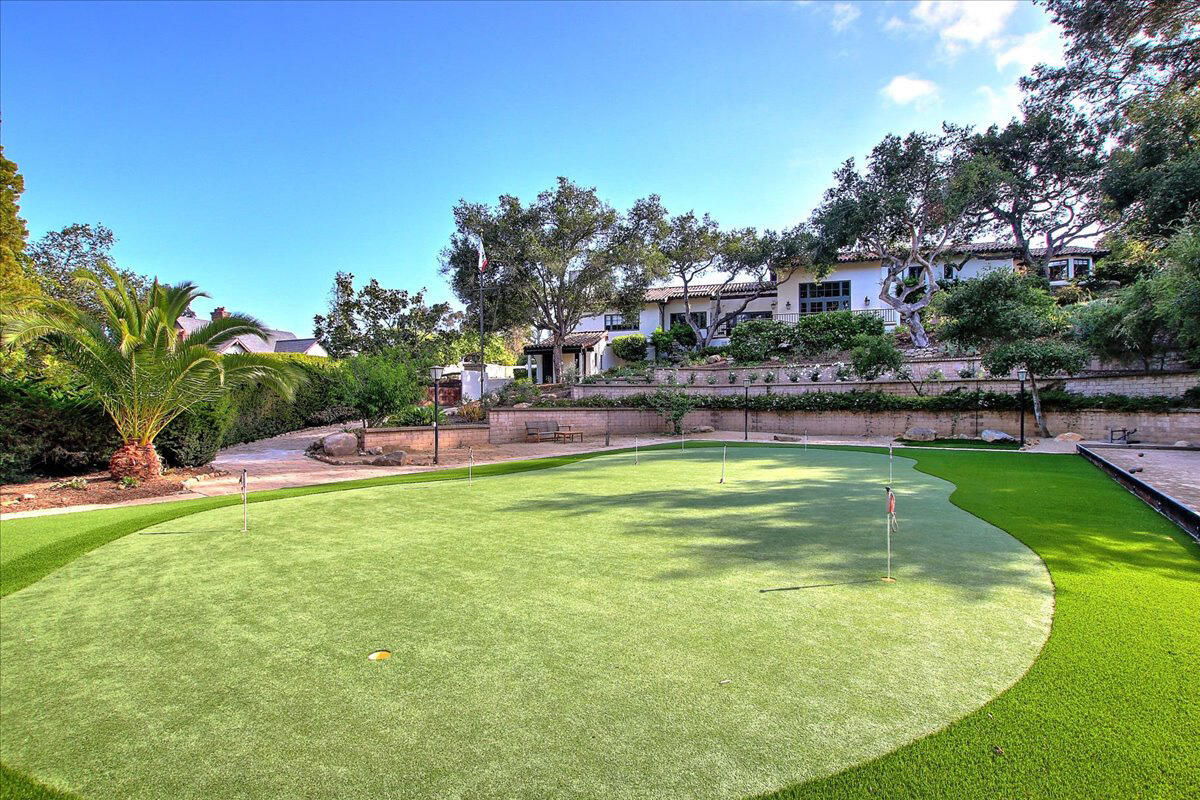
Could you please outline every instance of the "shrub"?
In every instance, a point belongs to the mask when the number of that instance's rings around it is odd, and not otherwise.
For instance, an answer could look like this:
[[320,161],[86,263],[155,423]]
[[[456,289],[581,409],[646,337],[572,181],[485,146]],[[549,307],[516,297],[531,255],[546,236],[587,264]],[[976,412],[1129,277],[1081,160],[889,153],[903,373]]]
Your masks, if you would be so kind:
[[[434,408],[431,404],[426,406],[411,406],[388,418],[387,423],[391,426],[405,427],[412,426],[429,426],[433,424],[434,418]],[[447,418],[443,409],[437,408],[437,420],[439,424],[444,424]]]
[[861,335],[882,336],[884,332],[882,318],[873,314],[858,314],[848,311],[835,311],[801,316],[795,324],[765,319],[748,320],[735,326],[730,335],[729,354],[740,363],[754,363],[774,359],[786,359],[794,357],[815,358],[827,353],[846,350],[850,348],[855,337]]
[[750,319],[736,325],[730,333],[728,353],[737,363],[758,363],[791,351],[791,325],[770,319]]
[[715,375],[709,375],[706,379],[706,383],[709,385],[713,385],[717,384],[718,380]]
[[[749,409],[757,411],[811,411],[815,412],[832,411],[873,412],[880,411],[930,411],[1019,410],[1020,402],[1018,395],[979,391],[954,391],[932,396],[897,395],[879,391],[852,391],[843,392],[813,392],[798,394],[763,394],[749,396]],[[1137,411],[1166,411],[1189,406],[1189,401],[1183,397],[1110,395],[1088,396],[1047,389],[1041,395],[1044,408],[1062,411],[1105,410],[1128,412]],[[642,408],[657,410],[659,401],[652,401],[645,394],[618,398],[593,397],[576,399],[542,397],[536,405],[544,407]],[[690,395],[686,397],[694,408],[743,409],[747,403],[741,394],[728,395]],[[681,390],[661,390],[683,394]]]
[[343,363],[329,359],[296,355],[279,355],[275,357],[292,359],[303,371],[306,379],[290,402],[282,398],[266,386],[249,387],[235,391],[232,398],[235,411],[234,419],[225,434],[223,446],[252,441],[308,427],[334,424],[355,418],[357,413],[352,404],[352,386]]
[[64,475],[105,467],[113,452],[122,443],[113,424],[97,402],[87,394],[49,388],[37,383],[0,378],[0,482],[15,482],[28,480],[40,475]]
[[647,341],[645,336],[641,334],[630,334],[616,337],[611,342],[613,353],[619,358],[627,362],[637,362],[644,361],[647,357]]
[[875,380],[887,371],[895,371],[905,364],[902,355],[889,337],[882,335],[857,334],[852,340],[851,363],[855,374],[862,380],[868,381]]
[[508,383],[497,392],[492,394],[490,405],[510,407],[518,403],[530,403],[537,398],[539,393],[537,387],[528,381],[518,380]]
[[652,394],[643,396],[645,406],[656,411],[670,423],[675,434],[680,434],[682,430],[681,422],[684,416],[696,406],[694,399],[683,390],[677,389],[660,388]]
[[470,423],[480,423],[486,421],[486,411],[481,403],[477,402],[465,403],[460,409],[458,417],[463,421]]
[[395,353],[374,355],[358,355],[346,360],[345,364],[350,380],[350,399],[358,417],[375,424],[419,401],[424,393],[423,382],[410,362],[400,360]]
[[236,412],[232,400],[227,396],[216,401],[197,404],[175,418],[156,438],[155,443],[159,453],[169,467],[189,467],[200,466],[210,463],[222,446],[227,432],[233,423]]

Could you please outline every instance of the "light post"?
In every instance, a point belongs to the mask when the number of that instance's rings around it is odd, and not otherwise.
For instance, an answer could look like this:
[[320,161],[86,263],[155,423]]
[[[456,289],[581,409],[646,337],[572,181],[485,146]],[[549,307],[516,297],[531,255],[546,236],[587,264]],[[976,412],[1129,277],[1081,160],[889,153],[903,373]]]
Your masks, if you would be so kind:
[[434,385],[434,412],[433,417],[434,439],[435,448],[433,462],[435,466],[439,463],[439,429],[438,420],[440,411],[439,400],[439,382],[443,372],[443,366],[433,366],[429,368],[429,373]]
[[750,382],[748,377],[743,377],[744,391],[744,440],[748,442],[748,428],[749,406],[749,390]]
[[1024,385],[1027,375],[1027,370],[1018,370],[1017,376],[1020,382],[1020,445],[1023,449],[1025,445],[1025,390]]

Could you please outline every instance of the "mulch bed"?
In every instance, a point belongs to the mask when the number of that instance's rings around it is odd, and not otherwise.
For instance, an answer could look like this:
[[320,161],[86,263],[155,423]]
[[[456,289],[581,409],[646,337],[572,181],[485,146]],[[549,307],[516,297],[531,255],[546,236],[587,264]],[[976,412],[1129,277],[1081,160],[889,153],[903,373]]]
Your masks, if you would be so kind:
[[[168,470],[159,478],[141,481],[137,487],[124,488],[120,482],[112,479],[107,472],[97,472],[76,476],[47,478],[25,483],[0,485],[0,507],[6,512],[12,512],[79,505],[110,504],[131,500],[164,496],[186,492],[185,481],[192,477],[213,475],[215,471],[210,467],[178,468]],[[71,488],[65,483],[80,479],[87,481],[85,488]]]

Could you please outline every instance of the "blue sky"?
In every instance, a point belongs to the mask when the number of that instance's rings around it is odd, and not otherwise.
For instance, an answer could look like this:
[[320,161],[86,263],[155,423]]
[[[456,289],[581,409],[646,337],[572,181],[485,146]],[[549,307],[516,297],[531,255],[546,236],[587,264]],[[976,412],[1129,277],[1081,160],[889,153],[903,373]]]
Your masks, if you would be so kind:
[[27,181],[21,207],[33,237],[73,222],[103,222],[116,232],[120,265],[172,282],[190,278],[214,296],[197,311],[221,304],[307,336],[313,314],[323,312],[335,269],[447,300],[449,292],[437,271],[439,253],[452,231],[451,209],[458,199],[493,202],[501,192],[530,197],[562,175],[592,186],[618,208],[657,192],[671,211],[709,212],[725,225],[780,228],[807,217],[842,159],[865,154],[885,133],[937,128],[943,119],[983,124],[1008,118],[1017,105],[1016,79],[1033,63],[1061,58],[1061,43],[1042,10],[1021,2],[420,4],[416,3],[37,3],[0,2],[0,138]]

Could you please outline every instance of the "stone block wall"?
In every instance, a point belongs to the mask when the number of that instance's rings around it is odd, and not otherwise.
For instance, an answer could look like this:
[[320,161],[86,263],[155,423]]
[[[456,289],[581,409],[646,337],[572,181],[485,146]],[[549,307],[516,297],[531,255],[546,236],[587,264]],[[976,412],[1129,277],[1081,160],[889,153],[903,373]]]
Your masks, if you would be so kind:
[[[434,447],[434,430],[432,426],[410,426],[412,427],[370,428],[358,431],[362,449],[369,451],[373,448],[379,447],[386,453],[398,450],[407,451],[432,451]],[[438,437],[440,448],[454,448],[486,444],[489,439],[489,426],[484,424],[441,425]]]
[[[900,412],[751,412],[749,416],[750,430],[757,433],[774,433],[849,436],[896,437],[912,426],[932,427],[943,438],[974,437],[987,428],[1001,430],[1017,437],[1020,427],[1020,412],[990,411],[938,412],[922,411]],[[496,443],[525,441],[525,421],[554,420],[592,434],[602,435],[605,430],[621,434],[669,432],[669,425],[655,412],[638,409],[529,408],[525,409],[493,409],[490,413],[491,441]],[[1137,429],[1136,438],[1145,442],[1170,444],[1178,440],[1200,442],[1200,409],[1165,413],[1151,412],[1117,412],[1089,410],[1074,412],[1047,412],[1047,423],[1052,435],[1072,431],[1089,440],[1107,440],[1110,428]],[[710,426],[717,430],[742,431],[745,412],[736,409],[704,410],[691,411],[684,419],[685,427]],[[1026,416],[1026,435],[1035,436],[1033,417],[1030,411]]]
[[[1070,392],[1086,395],[1121,394],[1135,396],[1179,396],[1200,383],[1200,373],[1193,371],[1158,373],[1115,373],[1044,379],[1039,380],[1039,386],[1058,386]],[[763,384],[764,370],[758,370],[760,379],[749,387],[750,394],[796,394],[814,392],[878,391],[890,394],[913,396],[918,394],[910,382],[892,380],[832,382],[813,382],[806,380],[796,383],[786,380],[786,374],[776,373],[776,383]],[[1015,379],[971,379],[949,378],[945,380],[927,382],[920,385],[921,392],[927,396],[957,391],[986,391],[1013,394],[1019,392],[1020,382]],[[680,387],[692,395],[743,395],[746,389],[741,383],[729,384],[727,370],[722,373],[697,373],[696,383],[688,384],[686,372],[680,371]],[[578,384],[570,389],[573,399],[600,396],[615,398],[651,392],[664,384],[628,383],[613,383]],[[709,385],[706,378],[715,374],[719,382]]]

